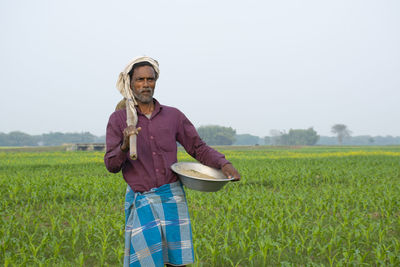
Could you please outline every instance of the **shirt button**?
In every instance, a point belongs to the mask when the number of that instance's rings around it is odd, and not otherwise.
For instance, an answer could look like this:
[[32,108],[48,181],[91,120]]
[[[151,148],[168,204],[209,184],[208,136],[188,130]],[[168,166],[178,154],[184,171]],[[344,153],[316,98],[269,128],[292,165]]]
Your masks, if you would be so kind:
[[152,152],[153,155],[156,155],[156,152]]
[[154,136],[150,136],[150,139],[154,139]]
[[156,172],[159,172],[159,169],[156,169]]

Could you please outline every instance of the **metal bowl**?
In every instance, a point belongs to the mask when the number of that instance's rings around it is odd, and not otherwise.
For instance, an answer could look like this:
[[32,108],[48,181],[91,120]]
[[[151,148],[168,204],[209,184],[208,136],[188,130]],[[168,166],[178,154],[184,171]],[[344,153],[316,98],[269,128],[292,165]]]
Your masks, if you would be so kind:
[[[180,162],[178,163],[174,163],[171,167],[172,171],[176,173],[183,184],[187,187],[191,189],[206,192],[215,192],[221,189],[225,184],[234,179],[235,178],[227,178],[221,170],[209,167],[200,163],[194,162]],[[215,178],[203,178],[189,175],[181,172],[187,170],[185,171],[193,170],[203,174],[210,176]]]

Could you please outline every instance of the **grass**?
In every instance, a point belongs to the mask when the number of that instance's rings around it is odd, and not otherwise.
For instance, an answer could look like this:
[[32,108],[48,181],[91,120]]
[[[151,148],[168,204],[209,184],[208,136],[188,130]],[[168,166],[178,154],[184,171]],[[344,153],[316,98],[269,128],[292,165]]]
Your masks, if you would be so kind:
[[[289,148],[262,147],[240,148],[218,147],[234,164],[244,177],[241,182],[228,184],[220,192],[208,193],[186,190],[192,222],[196,261],[196,266],[400,266],[400,146],[384,147],[306,147],[293,149]],[[106,171],[103,161],[103,153],[97,152],[34,151],[0,150],[0,264],[7,266],[122,266],[124,216],[123,212],[124,194],[126,186],[120,174],[111,174]],[[191,160],[187,154],[180,151],[178,157],[181,162]]]

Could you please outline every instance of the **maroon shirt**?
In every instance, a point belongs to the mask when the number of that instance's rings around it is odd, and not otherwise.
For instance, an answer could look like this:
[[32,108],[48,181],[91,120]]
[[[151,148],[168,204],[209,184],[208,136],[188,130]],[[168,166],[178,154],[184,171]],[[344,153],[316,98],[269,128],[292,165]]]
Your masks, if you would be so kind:
[[135,192],[144,192],[149,190],[178,180],[177,175],[171,171],[170,166],[177,161],[177,147],[176,140],[180,143],[190,155],[205,165],[219,169],[228,162],[224,155],[211,148],[204,142],[200,138],[195,128],[182,112],[175,108],[158,104],[158,101],[154,100],[155,104],[154,110],[150,119],[149,119],[137,109],[138,117],[137,127],[142,127],[137,137],[137,150],[138,158],[135,160],[130,159],[129,153],[122,152],[120,148],[123,138],[123,131],[127,126],[125,109],[116,111],[111,115],[107,126],[106,139],[106,153],[104,157],[104,161],[107,169],[111,172],[116,173],[122,169],[122,173],[125,180]]

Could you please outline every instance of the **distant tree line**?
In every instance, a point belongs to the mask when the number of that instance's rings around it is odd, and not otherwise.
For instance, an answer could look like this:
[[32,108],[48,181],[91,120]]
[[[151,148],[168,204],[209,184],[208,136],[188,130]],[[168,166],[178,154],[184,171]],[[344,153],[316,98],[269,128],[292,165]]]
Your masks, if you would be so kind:
[[311,127],[307,129],[290,129],[288,133],[284,132],[277,131],[275,130],[271,131],[272,136],[268,136],[264,137],[264,144],[269,145],[274,145],[293,146],[304,145],[311,146],[316,144],[320,137],[314,129]]
[[208,126],[201,126],[197,129],[198,133],[203,140],[209,145],[231,145],[234,143],[235,139],[236,131],[230,127],[227,127],[215,125],[210,125]]
[[[356,146],[361,145],[359,146],[368,145],[400,145],[400,137],[398,136],[389,136],[391,135],[383,136],[375,136],[365,135],[362,135],[358,136],[354,136],[348,137],[343,139],[341,145],[354,145]],[[321,136],[319,141],[318,141],[316,145],[340,145],[337,137]]]
[[264,140],[260,137],[248,134],[236,134],[236,131],[230,127],[226,127],[214,125],[210,125],[208,126],[202,126],[197,129],[200,136],[207,144],[212,145],[258,145],[262,144],[273,145],[315,145],[319,138],[315,130],[311,128],[305,130],[301,129],[290,129],[288,133],[281,132],[277,132],[273,137],[265,137]]
[[257,145],[264,144],[264,140],[258,136],[256,136],[249,134],[238,134],[235,136],[235,140],[233,144],[234,145]]
[[[323,136],[319,136],[315,130],[311,127],[307,129],[290,129],[288,132],[276,130],[271,130],[270,136],[261,137],[249,134],[237,134],[234,128],[215,125],[201,126],[197,129],[200,136],[207,144],[212,145],[269,145],[273,146],[324,145],[400,145],[400,137],[388,136],[371,136],[367,135],[359,136],[351,136],[351,132],[345,125],[339,124],[335,124],[332,128],[332,133],[336,133],[336,137]],[[54,132],[38,135],[31,135],[18,131],[7,133],[0,133],[0,146],[57,146],[66,143],[105,143],[105,136],[95,136],[89,132],[73,133],[68,133]]]
[[97,137],[89,132],[75,133],[69,133],[53,132],[40,135],[31,135],[18,131],[7,133],[0,133],[0,146],[56,146],[61,145],[65,143],[90,143],[105,142],[105,137],[103,136]]

